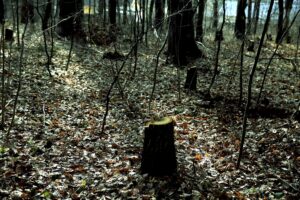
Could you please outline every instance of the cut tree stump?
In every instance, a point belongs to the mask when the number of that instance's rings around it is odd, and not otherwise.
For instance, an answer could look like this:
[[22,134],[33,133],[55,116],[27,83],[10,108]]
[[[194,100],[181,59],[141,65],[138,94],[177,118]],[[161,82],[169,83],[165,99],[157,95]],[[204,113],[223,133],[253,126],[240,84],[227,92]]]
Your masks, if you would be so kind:
[[177,167],[176,154],[174,140],[174,122],[171,117],[166,117],[159,120],[150,122],[146,125],[144,133],[144,142],[142,155],[141,172],[146,173],[153,176],[160,176],[171,175],[177,171]]
[[196,90],[197,80],[197,68],[195,67],[191,67],[193,68],[189,68],[187,71],[187,74],[185,83],[184,88],[187,89],[192,90]]

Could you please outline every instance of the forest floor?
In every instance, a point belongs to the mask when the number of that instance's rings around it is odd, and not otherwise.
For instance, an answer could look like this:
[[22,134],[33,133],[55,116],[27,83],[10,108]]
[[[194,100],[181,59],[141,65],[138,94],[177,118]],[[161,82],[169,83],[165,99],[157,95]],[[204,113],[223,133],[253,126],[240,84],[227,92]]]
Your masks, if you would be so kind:
[[[18,83],[19,63],[19,54],[15,42],[13,46],[11,68],[7,68],[9,80],[6,104],[6,126],[0,135],[0,199],[170,199],[300,199],[300,123],[290,116],[296,110],[300,97],[300,76],[292,69],[297,45],[285,44],[281,46],[270,67],[262,96],[262,104],[257,110],[251,110],[248,122],[244,152],[240,168],[236,169],[241,134],[244,102],[239,108],[239,62],[238,51],[240,43],[231,38],[225,40],[222,44],[219,74],[211,92],[212,98],[206,98],[204,94],[211,80],[214,66],[214,42],[208,39],[201,48],[207,55],[207,59],[195,61],[192,65],[198,68],[198,92],[189,92],[183,89],[186,71],[165,63],[165,57],[162,53],[159,61],[156,85],[151,104],[149,102],[153,86],[153,80],[157,53],[164,41],[149,42],[148,48],[143,43],[139,46],[137,66],[135,70],[133,55],[128,59],[110,96],[109,108],[104,133],[100,133],[106,106],[106,96],[117,70],[122,66],[122,61],[112,61],[101,58],[105,52],[115,50],[111,47],[100,47],[75,44],[68,69],[66,68],[70,45],[70,41],[55,41],[55,49],[51,71],[54,77],[49,77],[45,68],[46,59],[42,37],[38,37],[34,34],[27,34],[25,41],[24,61],[21,86],[13,126],[8,136],[7,130],[11,121]],[[155,117],[170,116],[176,121],[175,132],[175,142],[178,166],[177,174],[170,177],[153,177],[140,173],[140,169],[144,124]],[[268,41],[263,48],[252,88],[254,101],[257,97],[264,72],[275,45],[272,41]],[[245,51],[243,86],[243,98],[246,99],[248,75],[254,61],[255,53]],[[120,53],[126,54],[131,47],[121,36],[116,47]]]

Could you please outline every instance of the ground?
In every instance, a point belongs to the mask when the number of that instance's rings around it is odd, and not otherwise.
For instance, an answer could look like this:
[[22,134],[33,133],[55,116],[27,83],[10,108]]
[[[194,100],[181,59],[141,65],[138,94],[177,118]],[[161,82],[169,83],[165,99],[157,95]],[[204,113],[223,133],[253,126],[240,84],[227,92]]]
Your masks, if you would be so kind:
[[[211,94],[214,99],[206,99],[203,94],[209,85],[213,71],[214,47],[213,38],[208,35],[201,49],[206,53],[208,59],[195,61],[192,65],[199,68],[198,92],[189,92],[183,89],[184,80],[186,71],[165,63],[165,58],[163,53],[159,61],[156,87],[153,100],[149,105],[149,101],[152,91],[156,55],[163,41],[149,42],[148,47],[144,44],[140,44],[136,72],[133,78],[134,64],[134,57],[129,58],[110,96],[109,108],[104,133],[101,129],[106,106],[106,96],[116,72],[122,65],[122,61],[112,61],[102,58],[104,52],[114,51],[112,47],[101,47],[85,44],[78,44],[74,46],[69,67],[65,70],[70,46],[70,42],[56,40],[52,71],[53,77],[49,77],[44,65],[46,62],[42,37],[37,33],[28,33],[25,38],[25,47],[21,89],[13,128],[7,137],[7,130],[10,124],[18,80],[19,63],[16,43],[13,44],[12,63],[9,76],[9,97],[6,103],[7,116],[5,129],[0,136],[0,195],[2,199],[154,199],[253,199],[299,199],[300,177],[299,173],[300,159],[300,123],[291,117],[300,98],[300,85],[299,74],[293,71],[292,63],[296,49],[295,45],[284,44],[273,61],[268,74],[262,97],[267,103],[259,110],[251,111],[248,123],[244,152],[240,169],[236,169],[243,113],[238,106],[239,86],[239,59],[237,55],[240,43],[232,38],[227,37],[222,45],[220,72]],[[171,177],[152,177],[140,174],[140,167],[144,125],[154,117],[171,116],[176,121],[175,132],[178,168],[177,174]],[[257,96],[265,67],[274,48],[274,43],[269,41],[264,47],[256,74],[253,89],[254,101]],[[244,98],[246,97],[247,75],[252,66],[255,53],[245,51],[244,76]],[[120,37],[117,46],[118,51],[124,55],[130,50],[130,44],[122,41],[128,39]],[[263,112],[274,112],[268,115]]]

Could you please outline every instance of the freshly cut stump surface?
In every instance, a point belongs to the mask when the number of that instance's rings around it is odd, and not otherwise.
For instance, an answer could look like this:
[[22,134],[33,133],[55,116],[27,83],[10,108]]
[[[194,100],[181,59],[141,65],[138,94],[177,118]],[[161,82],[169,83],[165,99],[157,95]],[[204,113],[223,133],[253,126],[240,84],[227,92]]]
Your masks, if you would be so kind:
[[176,154],[174,142],[174,123],[173,119],[169,117],[165,117],[160,120],[158,120],[147,123],[144,132],[144,142],[142,155],[141,172],[144,173],[148,173],[149,175],[156,176],[172,175],[177,171],[177,167]]

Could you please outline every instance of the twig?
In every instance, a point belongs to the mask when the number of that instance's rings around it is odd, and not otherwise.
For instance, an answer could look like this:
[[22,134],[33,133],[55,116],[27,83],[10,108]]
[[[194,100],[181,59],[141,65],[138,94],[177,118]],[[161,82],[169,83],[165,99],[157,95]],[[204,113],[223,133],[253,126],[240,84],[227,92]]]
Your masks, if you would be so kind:
[[260,90],[256,103],[257,106],[259,104],[263,88],[266,78],[269,68],[273,59],[276,54],[280,44],[281,44],[284,38],[288,33],[289,29],[291,28],[295,21],[297,17],[300,12],[300,8],[294,17],[290,25],[289,26],[282,35],[279,41],[276,46],[276,47],[273,53],[270,58],[264,73],[263,80],[261,84]]
[[109,109],[110,95],[114,86],[118,80],[119,77],[122,71],[125,66],[125,64],[127,60],[131,54],[134,50],[137,43],[141,38],[138,39],[136,43],[132,46],[130,50],[125,57],[125,58],[120,68],[118,69],[116,74],[108,90],[106,97],[105,112],[102,123],[101,134],[104,134],[104,132],[106,121],[106,117],[107,119]]
[[153,81],[153,85],[149,101],[148,106],[148,111],[150,114],[151,105],[152,100],[153,102],[153,98],[156,86],[157,74],[158,67],[159,63],[159,58],[161,53],[165,47],[166,44],[168,39],[168,37],[167,35],[163,44],[156,57],[156,63],[154,72]]
[[260,42],[258,48],[254,63],[249,76],[248,88],[248,92],[247,101],[244,112],[243,120],[242,125],[242,137],[240,145],[239,155],[236,168],[238,169],[240,165],[241,160],[243,151],[243,147],[245,139],[246,133],[247,122],[249,107],[250,109],[250,104],[252,96],[252,87],[254,76],[258,62],[265,36],[267,32],[271,14],[274,2],[274,0],[271,0],[266,20],[262,34]]
[[18,100],[22,84],[22,72],[23,64],[24,48],[25,44],[24,43],[25,34],[27,29],[28,24],[28,20],[27,23],[25,25],[21,40],[21,50],[19,60],[19,72],[18,77],[19,75],[19,80],[17,90],[17,92],[14,100],[13,111],[11,122],[9,127],[7,131],[6,138],[6,140],[8,140],[10,133],[11,130],[14,124],[15,114],[16,116],[17,104]]

